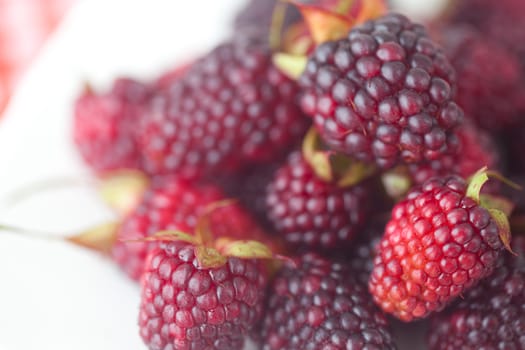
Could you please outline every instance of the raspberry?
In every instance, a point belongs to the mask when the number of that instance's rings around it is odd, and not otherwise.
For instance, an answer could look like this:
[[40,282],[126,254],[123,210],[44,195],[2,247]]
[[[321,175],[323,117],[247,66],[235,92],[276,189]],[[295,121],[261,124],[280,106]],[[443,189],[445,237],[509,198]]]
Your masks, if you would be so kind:
[[277,171],[274,178],[268,187],[266,198],[268,216],[278,232],[290,244],[294,246],[301,246],[321,250],[347,247],[356,234],[366,221],[370,207],[371,191],[367,183],[363,183],[348,187],[339,187],[337,184],[320,180],[300,152],[294,152],[289,157],[287,163]]
[[296,266],[285,266],[278,272],[270,289],[262,329],[263,350],[320,349],[395,349],[384,316],[374,305],[364,286],[356,282],[352,271],[343,264],[327,260],[310,253],[302,256]]
[[456,147],[457,140],[453,129],[462,121],[462,111],[452,100],[455,83],[454,70],[442,51],[429,37],[423,27],[398,14],[388,14],[378,19],[367,22],[351,30],[347,38],[321,44],[309,58],[306,68],[299,81],[303,91],[301,105],[305,113],[313,117],[315,124],[325,141],[333,148],[363,161],[374,162],[381,168],[390,168],[402,162],[411,163],[437,159]]
[[442,34],[443,45],[453,66],[456,70],[458,78],[457,101],[464,111],[466,116],[472,118],[478,125],[491,132],[513,125],[525,111],[525,77],[522,72],[522,68],[516,55],[476,30],[467,26],[448,27]]
[[[219,188],[212,185],[190,183],[170,177],[154,179],[150,189],[146,192],[137,208],[124,219],[117,234],[119,240],[115,244],[112,251],[112,257],[132,279],[138,280],[142,274],[147,253],[155,243],[135,242],[127,242],[125,241],[141,239],[162,230],[178,230],[188,233],[193,233],[199,217],[207,210],[211,204],[224,200],[225,196]],[[209,216],[214,236],[219,237],[229,237],[239,239],[253,239],[263,241],[267,241],[265,234],[255,221],[240,204],[235,203],[214,210]]]
[[455,176],[445,178],[435,178],[411,190],[405,199],[395,206],[379,246],[369,284],[369,289],[378,305],[385,311],[404,321],[425,317],[434,311],[440,310],[479,281],[492,273],[498,257],[504,245],[500,236],[500,228],[491,214],[474,199],[466,195],[467,186],[464,180]]
[[491,169],[496,169],[501,165],[501,161],[495,145],[490,135],[486,132],[469,123],[464,123],[456,132],[459,142],[458,150],[437,160],[416,164],[409,164],[408,169],[412,181],[416,184],[421,184],[430,178],[440,176],[442,177],[454,174],[464,178],[468,178],[481,168],[485,166]]
[[202,268],[194,253],[194,247],[180,242],[161,243],[150,252],[146,264],[146,270],[142,280],[142,294],[139,319],[140,335],[148,347],[155,350],[182,349],[215,349],[219,350],[242,349],[245,335],[253,328],[262,316],[264,292],[267,281],[265,268],[261,261],[250,259],[228,258],[224,266],[213,268]]
[[97,94],[89,88],[85,89],[75,102],[73,132],[74,141],[84,161],[97,173],[102,173],[123,168],[140,169],[140,159],[133,135],[135,124],[139,119],[141,107],[145,104],[150,94],[148,87],[136,81],[125,78],[120,78],[115,81],[111,90],[103,94]]
[[142,273],[146,256],[151,245],[143,242],[124,242],[128,240],[134,240],[143,238],[162,230],[180,230],[186,232],[193,232],[199,216],[207,206],[214,202],[224,199],[221,190],[214,186],[208,185],[193,185],[174,178],[158,178],[153,180],[151,185],[144,195],[137,208],[124,219],[117,234],[118,239],[113,248],[112,257],[125,272],[133,279],[138,280]]
[[292,145],[303,135],[308,122],[294,102],[297,91],[296,84],[279,72],[271,63],[271,51],[261,40],[250,36],[237,36],[234,40],[221,45],[191,66],[181,79],[175,80],[166,93],[161,93],[153,99],[148,112],[142,123],[139,141],[147,170],[154,174],[175,173],[180,177],[191,179],[239,171],[248,164],[268,162]]
[[429,336],[429,342],[430,350],[475,349],[521,349],[525,348],[525,241],[521,236],[513,241],[513,248],[518,256],[507,254],[499,260],[501,264],[489,278],[467,293],[463,299],[443,313],[433,318]]

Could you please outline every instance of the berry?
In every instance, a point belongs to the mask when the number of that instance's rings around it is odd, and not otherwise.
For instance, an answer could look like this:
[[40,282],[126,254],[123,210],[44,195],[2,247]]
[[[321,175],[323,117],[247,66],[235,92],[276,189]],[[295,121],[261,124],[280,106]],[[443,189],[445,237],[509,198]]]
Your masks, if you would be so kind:
[[384,231],[385,225],[385,221],[376,219],[371,221],[356,239],[356,241],[346,253],[346,258],[347,264],[354,272],[355,276],[360,283],[367,285],[371,273],[374,265],[374,258],[377,253],[378,246]]
[[[406,198],[395,206],[379,246],[369,284],[369,289],[378,305],[385,311],[404,321],[425,317],[434,311],[440,310],[479,281],[492,273],[497,259],[504,247],[502,231],[498,222],[487,209],[480,205],[478,199],[467,196],[467,183],[462,179],[455,176],[444,178],[434,178],[411,190]],[[472,183],[477,183],[478,176],[474,176]]]
[[[226,199],[222,191],[216,186],[212,185],[190,183],[170,177],[155,179],[137,207],[121,223],[117,236],[119,240],[115,243],[112,252],[112,257],[125,272],[134,280],[138,280],[142,274],[147,253],[157,243],[135,242],[127,242],[131,240],[137,240],[142,239],[160,231],[169,230],[177,230],[189,233],[193,233],[199,218],[212,204]],[[234,203],[214,210],[208,217],[215,237],[229,237],[239,239],[254,239],[262,241],[267,241],[265,234],[241,205]]]
[[151,185],[144,195],[137,207],[122,221],[117,235],[119,239],[114,245],[112,253],[113,260],[133,279],[138,280],[142,273],[147,253],[151,244],[143,242],[127,242],[125,241],[141,239],[163,230],[180,230],[186,232],[193,232],[198,218],[203,212],[207,206],[224,198],[221,190],[214,186],[208,185],[195,185],[173,178],[158,178],[153,180]]
[[340,187],[335,183],[323,181],[319,178],[300,152],[294,152],[289,157],[287,162],[276,173],[267,190],[266,201],[268,216],[279,234],[291,245],[307,247],[313,249],[322,250],[348,247],[351,241],[366,221],[370,207],[371,192],[367,182],[348,187]]
[[455,87],[455,75],[452,67],[442,51],[428,36],[423,26],[413,23],[403,15],[388,14],[375,20],[369,21],[352,29],[346,38],[321,44],[309,58],[306,68],[299,81],[303,91],[301,105],[305,113],[313,117],[314,123],[325,141],[334,149],[366,162],[375,162],[380,168],[390,168],[402,163],[414,163],[437,159],[455,149],[458,143],[453,129],[462,121],[462,111],[452,100]]
[[253,328],[262,316],[264,292],[267,281],[265,267],[261,261],[251,259],[229,258],[223,266],[211,268],[204,268],[195,256],[194,247],[182,242],[160,243],[150,251],[146,264],[146,269],[142,281],[142,294],[139,321],[140,335],[148,347],[153,350],[184,349],[202,349],[219,350],[242,349],[245,335]]
[[489,278],[467,293],[463,299],[443,313],[433,318],[429,336],[429,350],[478,349],[525,349],[525,239],[519,236],[513,242],[513,248],[518,255],[507,254],[499,260],[501,264]]
[[458,151],[445,156],[438,160],[431,161],[417,164],[409,164],[408,169],[410,177],[415,184],[422,184],[428,179],[434,177],[442,177],[452,175],[459,175],[460,177],[467,178],[475,173],[476,171],[485,166],[491,169],[499,168],[501,161],[494,142],[488,133],[467,122],[460,127],[456,131],[459,143]]
[[457,102],[463,109],[466,116],[471,118],[481,127],[492,132],[513,125],[525,111],[525,77],[522,72],[522,68],[518,59],[515,54],[476,30],[467,26],[448,27],[442,34],[443,45],[448,56],[457,73]]
[[356,282],[352,271],[344,264],[327,260],[311,253],[301,256],[296,266],[286,265],[278,272],[270,289],[262,329],[263,350],[283,350],[302,349],[306,350],[329,349],[395,349],[386,325],[386,318],[374,305],[364,286]]
[[133,133],[142,107],[146,102],[150,94],[148,87],[136,81],[124,78],[120,78],[115,81],[111,90],[103,94],[97,94],[88,86],[78,98],[75,104],[74,114],[73,135],[74,141],[84,161],[97,173],[102,173],[119,169],[140,169],[140,159]]
[[180,177],[189,179],[236,172],[250,164],[267,162],[294,144],[306,130],[307,121],[294,102],[297,92],[296,84],[279,72],[271,63],[271,52],[261,39],[250,36],[238,36],[233,40],[221,45],[191,66],[181,79],[174,81],[167,91],[159,94],[153,99],[146,117],[142,121],[139,141],[147,170],[154,174],[176,173]]

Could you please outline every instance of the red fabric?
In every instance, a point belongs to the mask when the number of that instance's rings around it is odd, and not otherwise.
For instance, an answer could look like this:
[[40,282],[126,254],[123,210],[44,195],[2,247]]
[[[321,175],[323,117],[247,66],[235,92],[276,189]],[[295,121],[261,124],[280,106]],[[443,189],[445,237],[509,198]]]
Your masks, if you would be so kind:
[[0,0],[0,117],[19,78],[47,37],[57,24],[69,6],[75,0]]

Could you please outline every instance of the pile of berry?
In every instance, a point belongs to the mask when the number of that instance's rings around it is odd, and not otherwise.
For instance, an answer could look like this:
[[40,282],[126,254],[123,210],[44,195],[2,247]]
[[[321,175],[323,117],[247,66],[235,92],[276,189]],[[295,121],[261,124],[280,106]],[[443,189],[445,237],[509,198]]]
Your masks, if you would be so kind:
[[524,179],[525,93],[525,3],[521,0],[464,0],[427,28],[402,15],[390,13],[381,0],[343,1],[320,0],[297,5],[299,11],[272,21],[272,8],[254,0],[236,21],[235,35],[202,57],[149,83],[120,77],[109,91],[101,94],[88,86],[77,101],[74,116],[74,140],[85,162],[102,178],[128,168],[148,176],[148,188],[122,214],[110,256],[130,277],[140,282],[142,290],[138,313],[140,335],[150,350],[242,349],[248,336],[263,350],[291,349],[398,349],[389,325],[394,318],[407,322],[430,318],[427,349],[525,349],[525,246],[525,201],[506,187],[504,177]]

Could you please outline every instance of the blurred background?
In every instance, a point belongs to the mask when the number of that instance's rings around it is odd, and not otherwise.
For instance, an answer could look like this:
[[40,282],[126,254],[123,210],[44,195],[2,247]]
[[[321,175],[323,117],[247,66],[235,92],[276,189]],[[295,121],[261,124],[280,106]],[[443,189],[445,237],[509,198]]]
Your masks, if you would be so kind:
[[[0,206],[7,193],[40,179],[88,174],[71,143],[71,110],[73,102],[86,80],[97,88],[105,88],[117,76],[123,75],[149,79],[208,50],[230,34],[235,14],[246,4],[246,0],[194,0],[190,1],[170,0],[0,0],[0,168]],[[56,350],[145,349],[137,333],[136,311],[139,300],[138,287],[109,263],[95,254],[60,242],[46,242],[5,234],[0,242],[0,264],[2,272],[2,287],[0,291],[0,350],[52,349]],[[25,227],[56,232],[71,232],[107,220],[110,214],[98,203],[95,193],[82,189],[50,196],[41,196],[35,201],[9,211],[0,208],[0,222]],[[424,18],[443,7],[444,0],[394,0],[395,7],[414,17]]]

